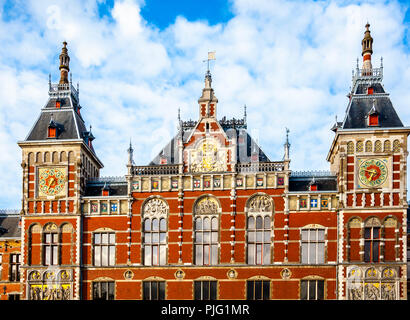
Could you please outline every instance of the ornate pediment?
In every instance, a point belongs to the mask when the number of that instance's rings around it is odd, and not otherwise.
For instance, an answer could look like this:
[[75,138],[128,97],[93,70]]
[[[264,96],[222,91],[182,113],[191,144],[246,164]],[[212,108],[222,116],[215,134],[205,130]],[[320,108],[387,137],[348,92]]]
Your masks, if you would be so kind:
[[189,167],[191,172],[219,172],[227,170],[226,157],[227,159],[227,150],[221,146],[221,143],[215,138],[205,138],[194,148],[188,151],[189,153]]

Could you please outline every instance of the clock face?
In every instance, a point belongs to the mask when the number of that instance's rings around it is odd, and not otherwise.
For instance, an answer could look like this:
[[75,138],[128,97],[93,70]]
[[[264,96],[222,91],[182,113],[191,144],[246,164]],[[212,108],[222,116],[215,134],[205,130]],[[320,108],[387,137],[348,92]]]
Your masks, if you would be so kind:
[[51,196],[55,196],[63,193],[65,189],[66,183],[66,168],[40,168],[39,173],[38,184],[40,197],[42,195]]
[[387,160],[377,159],[367,159],[360,162],[358,175],[359,180],[359,184],[365,187],[378,187],[383,185],[386,181],[388,174],[387,164]]

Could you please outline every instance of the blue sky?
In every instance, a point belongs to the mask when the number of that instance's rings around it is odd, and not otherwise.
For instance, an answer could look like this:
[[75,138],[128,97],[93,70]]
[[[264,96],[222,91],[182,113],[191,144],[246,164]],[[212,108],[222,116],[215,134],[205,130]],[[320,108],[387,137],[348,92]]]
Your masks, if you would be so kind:
[[336,117],[342,120],[347,104],[346,95],[351,84],[351,72],[361,54],[361,43],[366,22],[370,22],[374,45],[373,64],[378,67],[382,55],[384,63],[384,84],[403,123],[410,125],[410,64],[409,1],[385,1],[223,0],[194,1],[128,0],[0,0],[0,131],[0,175],[8,190],[0,195],[0,208],[19,208],[21,199],[21,152],[16,142],[25,138],[47,99],[48,73],[55,83],[58,79],[58,59],[62,41],[67,40],[73,83],[80,82],[80,101],[87,127],[91,124],[96,138],[94,146],[104,165],[101,176],[125,175],[128,143],[132,139],[138,165],[146,165],[176,132],[178,107],[183,120],[198,119],[197,101],[202,91],[206,66],[203,62],[210,50],[216,50],[216,59],[212,64],[213,87],[218,100],[218,118],[241,118],[246,103],[248,114],[248,129],[271,160],[282,160],[286,126],[290,130],[292,170],[329,170],[326,158],[333,136],[331,129]]

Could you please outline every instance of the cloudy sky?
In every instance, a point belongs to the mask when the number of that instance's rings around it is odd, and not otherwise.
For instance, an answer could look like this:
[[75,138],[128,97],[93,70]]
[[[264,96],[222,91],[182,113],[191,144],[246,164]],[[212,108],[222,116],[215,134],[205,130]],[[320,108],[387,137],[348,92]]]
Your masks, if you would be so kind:
[[94,146],[104,165],[101,176],[125,175],[128,143],[132,138],[136,165],[146,165],[176,132],[178,107],[183,120],[198,119],[197,101],[201,94],[206,66],[207,51],[216,51],[216,60],[211,63],[214,90],[219,101],[217,118],[241,118],[246,103],[248,116],[248,129],[271,160],[282,160],[286,126],[290,131],[292,170],[329,170],[326,158],[334,133],[330,130],[337,116],[339,121],[343,118],[348,101],[346,96],[351,85],[351,73],[361,55],[361,40],[368,20],[374,41],[372,64],[378,68],[382,56],[384,65],[384,84],[403,123],[410,126],[410,60],[409,1],[367,1],[195,0],[170,1],[154,0],[40,0],[0,0],[0,172],[3,189],[0,195],[0,208],[19,208],[21,201],[21,151],[16,141],[24,140],[48,97],[48,73],[56,83],[59,79],[58,58],[63,41],[67,41],[73,82],[80,84],[80,102],[87,127],[91,124],[95,137]]

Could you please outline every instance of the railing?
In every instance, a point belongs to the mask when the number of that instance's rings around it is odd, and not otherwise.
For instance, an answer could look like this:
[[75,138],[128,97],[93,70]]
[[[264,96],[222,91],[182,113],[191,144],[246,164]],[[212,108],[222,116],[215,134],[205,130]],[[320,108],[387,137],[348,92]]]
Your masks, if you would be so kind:
[[252,172],[268,172],[283,171],[284,169],[284,163],[282,162],[258,162],[252,163],[240,163],[236,164],[236,171],[239,172],[245,173]]
[[363,69],[356,68],[356,72],[354,75],[353,80],[355,80],[359,78],[365,78],[363,79],[370,78],[375,78],[382,79],[383,77],[383,68],[381,67],[382,68]]
[[66,83],[62,84],[56,83],[49,83],[49,96],[54,97],[63,97],[68,96],[72,93],[73,95],[76,99],[78,102],[78,92],[71,83]]
[[291,177],[321,177],[336,176],[336,174],[331,172],[332,171],[321,170],[317,170],[319,171],[292,171],[291,173]]
[[126,180],[124,176],[107,176],[103,177],[90,178],[87,183],[92,183],[96,184],[108,182],[118,182],[126,182]]
[[133,166],[132,169],[132,174],[135,175],[162,175],[179,174],[179,171],[180,165],[157,165],[155,166]]

